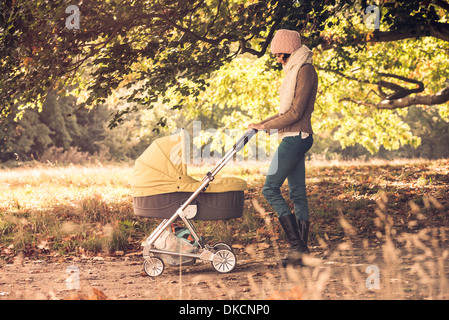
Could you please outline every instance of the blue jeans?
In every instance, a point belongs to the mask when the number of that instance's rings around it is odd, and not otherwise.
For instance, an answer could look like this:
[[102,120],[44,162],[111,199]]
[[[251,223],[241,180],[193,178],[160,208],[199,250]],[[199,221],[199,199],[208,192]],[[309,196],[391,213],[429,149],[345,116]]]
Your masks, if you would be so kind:
[[288,181],[290,198],[294,205],[295,213],[297,220],[309,221],[309,212],[306,192],[305,175],[305,155],[314,143],[312,134],[303,140],[300,135],[283,138],[271,162],[262,193],[268,202],[280,217],[292,214],[287,202],[281,194],[280,189],[286,178]]

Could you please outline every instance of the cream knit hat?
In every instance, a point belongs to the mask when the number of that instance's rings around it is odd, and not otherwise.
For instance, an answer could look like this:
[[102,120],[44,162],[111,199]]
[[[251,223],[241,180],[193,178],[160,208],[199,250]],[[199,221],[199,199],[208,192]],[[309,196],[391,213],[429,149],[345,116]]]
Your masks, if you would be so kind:
[[273,54],[282,53],[290,54],[292,53],[301,47],[301,42],[300,35],[297,31],[284,29],[281,29],[276,32],[271,42],[270,49]]

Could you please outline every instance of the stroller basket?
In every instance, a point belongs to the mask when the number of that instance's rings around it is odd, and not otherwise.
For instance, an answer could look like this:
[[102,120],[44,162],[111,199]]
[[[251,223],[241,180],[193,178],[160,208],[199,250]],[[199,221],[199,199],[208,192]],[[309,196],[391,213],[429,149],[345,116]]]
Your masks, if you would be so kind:
[[[197,211],[194,220],[221,220],[232,219],[241,217],[243,213],[244,191],[230,191],[222,193],[200,193],[190,205],[196,205]],[[137,197],[133,198],[134,211],[136,215],[141,217],[166,219],[172,216],[173,214],[192,194],[187,192],[178,192],[142,197]]]
[[[168,250],[179,253],[195,253],[197,249],[196,246],[183,239],[179,238],[172,233],[168,230],[164,230],[160,237],[156,240],[155,245],[156,249],[164,250]],[[161,254],[156,256],[160,258],[166,263],[172,266],[189,265],[194,263],[196,261],[190,257],[185,257],[168,254]]]
[[[131,181],[131,191],[135,215],[148,218],[164,219],[143,244],[144,270],[149,276],[158,276],[164,271],[164,265],[163,256],[167,262],[167,255],[177,256],[181,258],[198,259],[209,261],[218,272],[224,273],[232,271],[236,264],[236,257],[230,245],[221,242],[209,247],[198,235],[194,226],[190,220],[224,220],[238,218],[243,215],[244,193],[247,186],[244,180],[232,177],[215,179],[215,176],[254,135],[256,130],[250,131],[240,138],[229,152],[222,159],[212,171],[208,172],[202,181],[198,181],[188,175],[185,156],[185,148],[184,133],[182,129],[179,134],[166,137],[155,140],[140,157],[136,160],[133,177]],[[199,246],[195,252],[183,252],[163,250],[160,246],[154,245],[160,237],[165,234],[169,226],[178,219],[182,220]]]

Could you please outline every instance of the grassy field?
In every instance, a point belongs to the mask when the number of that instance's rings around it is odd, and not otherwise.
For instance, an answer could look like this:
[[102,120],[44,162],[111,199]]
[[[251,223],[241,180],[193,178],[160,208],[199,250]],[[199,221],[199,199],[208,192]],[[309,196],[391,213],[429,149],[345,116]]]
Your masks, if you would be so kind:
[[[376,246],[383,250],[383,262],[399,261],[393,252],[400,247],[402,251],[401,261],[408,259],[414,262],[431,260],[437,270],[434,276],[439,278],[439,292],[447,298],[447,272],[448,240],[446,235],[449,225],[449,160],[417,161],[327,163],[307,162],[307,181],[311,219],[311,246],[317,256],[326,257],[334,248],[345,250],[348,242],[361,249]],[[41,164],[25,167],[0,170],[0,263],[11,263],[18,254],[32,259],[62,260],[66,257],[79,256],[98,256],[140,251],[140,244],[161,221],[136,218],[133,214],[129,183],[133,170],[132,165],[126,164],[53,167]],[[274,213],[260,194],[264,179],[258,166],[250,165],[244,166],[228,165],[219,176],[238,176],[248,181],[244,217],[230,221],[196,222],[199,233],[211,239],[217,239],[231,242],[238,248],[285,240]],[[207,171],[208,167],[190,167],[190,175],[200,180]],[[415,274],[424,273],[416,280],[418,284],[432,269],[428,266]],[[286,184],[283,189],[284,196],[289,194]]]
[[[8,252],[12,255],[20,251],[30,255],[49,251],[64,254],[111,252],[134,249],[159,221],[137,219],[133,214],[129,183],[133,170],[132,165],[123,165],[50,167],[41,164],[26,168],[4,169],[0,171],[0,245],[3,259]],[[449,161],[416,161],[389,163],[382,162],[370,163],[308,163],[307,181],[312,224],[312,243],[324,238],[335,239],[344,237],[344,230],[340,223],[342,216],[355,228],[361,237],[375,237],[379,227],[379,202],[385,207],[397,230],[411,230],[426,227],[448,226],[449,218],[447,214],[448,201]],[[250,242],[267,236],[262,219],[254,209],[251,199],[256,199],[271,216],[275,216],[261,195],[264,178],[257,166],[230,166],[224,168],[219,176],[238,176],[248,181],[247,199],[244,217],[235,222],[200,223],[199,229],[214,237],[217,233],[234,242]],[[208,167],[190,167],[189,175],[199,179],[207,172]],[[282,192],[287,198],[288,190],[285,184]]]

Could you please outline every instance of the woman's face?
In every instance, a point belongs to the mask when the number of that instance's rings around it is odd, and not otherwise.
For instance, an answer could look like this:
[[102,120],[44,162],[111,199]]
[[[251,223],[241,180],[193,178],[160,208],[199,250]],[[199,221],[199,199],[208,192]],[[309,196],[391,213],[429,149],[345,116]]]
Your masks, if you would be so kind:
[[278,53],[276,54],[275,54],[277,61],[277,62],[283,64],[281,65],[286,65],[286,64],[288,60],[288,58],[284,60],[284,54],[282,53]]

